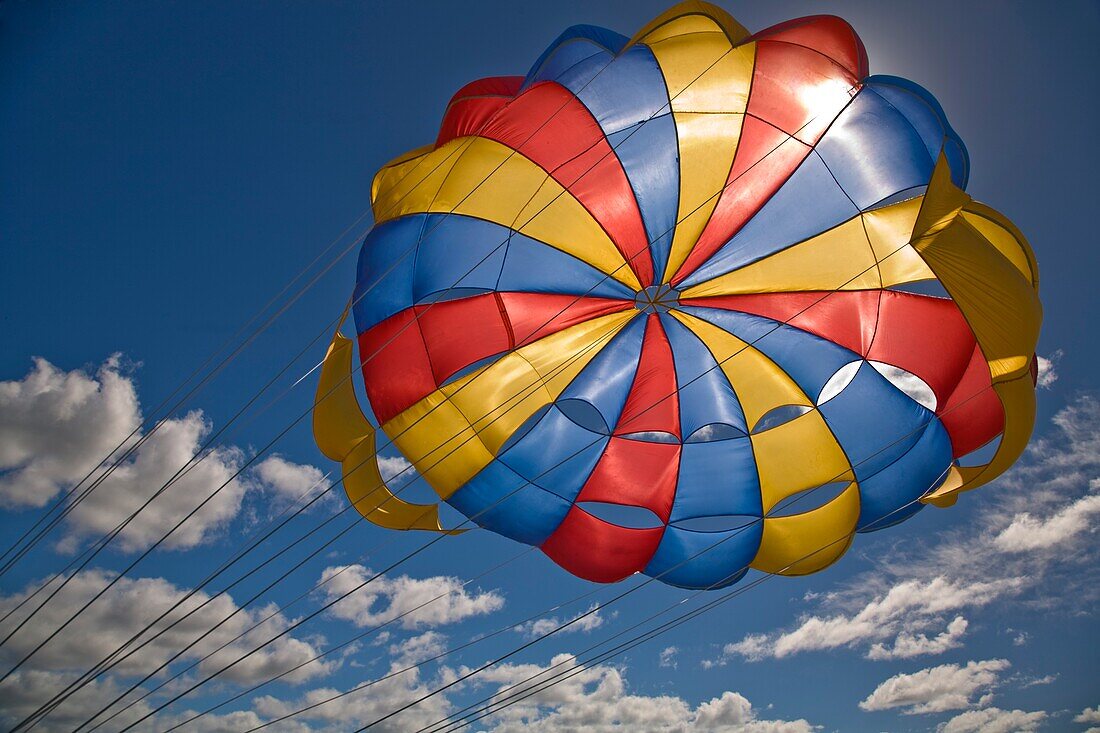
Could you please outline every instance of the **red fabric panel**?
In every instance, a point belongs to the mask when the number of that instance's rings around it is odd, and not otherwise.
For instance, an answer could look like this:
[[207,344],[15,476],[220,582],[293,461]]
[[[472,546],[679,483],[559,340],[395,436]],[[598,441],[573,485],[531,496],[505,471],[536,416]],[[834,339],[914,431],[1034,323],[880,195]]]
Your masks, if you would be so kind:
[[570,573],[593,582],[615,582],[643,569],[656,551],[664,531],[664,527],[640,529],[619,527],[603,521],[574,505],[559,527],[541,546],[544,553]]
[[826,339],[865,357],[874,335],[880,291],[869,291],[819,291],[738,295],[682,300],[684,304],[723,309],[753,314],[782,322]]
[[822,90],[831,90],[834,95],[847,86],[856,86],[860,79],[818,52],[805,47],[782,42],[764,40],[757,42],[756,61],[747,113],[770,123],[807,144],[814,145],[834,119],[832,115],[822,113]]
[[556,181],[571,192],[603,227],[643,284],[653,283],[653,275],[645,231],[635,197],[621,164],[591,113],[568,89],[556,83],[546,82],[532,86],[513,101],[487,125],[481,136],[502,143],[526,156],[551,174]]
[[628,397],[614,433],[618,435],[650,431],[666,432],[680,438],[678,391],[671,348],[657,314],[653,313],[648,316],[647,324],[637,371]]
[[490,118],[518,93],[525,77],[491,77],[473,81],[461,88],[452,98],[445,112],[436,141],[437,147],[455,138],[477,133]]
[[883,291],[880,308],[878,331],[868,357],[909,371],[924,380],[935,393],[938,405],[945,403],[967,370],[977,342],[954,300],[901,292]]
[[969,364],[961,380],[951,396],[937,407],[937,412],[951,439],[953,455],[957,458],[980,448],[1002,432],[1004,428],[1004,408],[992,387],[988,365],[979,347],[975,345]]
[[771,125],[750,116],[746,116],[734,162],[724,189],[707,224],[691,252],[672,279],[674,284],[683,280],[721,248],[766,202],[784,183],[810,152],[811,148]]
[[522,346],[582,322],[633,307],[633,303],[621,300],[570,295],[502,292],[499,297],[511,326],[515,345]]
[[412,309],[410,308],[395,314],[359,335],[358,342],[366,393],[372,409],[378,421],[384,423],[434,390],[436,385],[427,351]]
[[676,491],[681,445],[677,443],[657,443],[612,437],[599,461],[578,496],[575,502],[595,501],[646,508],[655,513],[664,523],[668,521]]
[[436,385],[467,366],[494,354],[508,351],[511,347],[509,329],[493,292],[466,298],[418,306],[414,309],[420,314],[419,324],[428,353]]
[[866,50],[861,40],[853,28],[844,20],[836,16],[820,15],[789,20],[766,29],[754,35],[751,40],[765,39],[790,43],[816,50],[833,60],[857,79],[862,79],[869,74]]

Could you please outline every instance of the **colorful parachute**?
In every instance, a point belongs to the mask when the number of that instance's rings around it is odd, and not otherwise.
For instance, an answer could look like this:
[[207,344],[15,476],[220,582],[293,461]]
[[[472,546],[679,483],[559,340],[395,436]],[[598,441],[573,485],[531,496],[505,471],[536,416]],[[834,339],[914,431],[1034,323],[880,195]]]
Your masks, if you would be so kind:
[[[1024,450],[1034,419],[1035,348],[1041,319],[1037,266],[1026,240],[1008,220],[965,194],[967,151],[929,92],[904,79],[869,75],[864,47],[848,23],[829,15],[798,19],[751,35],[719,8],[694,2],[676,6],[629,39],[593,26],[571,27],[540,56],[527,76],[481,79],[459,90],[446,109],[436,143],[393,160],[376,175],[371,196],[376,225],[363,244],[352,303],[366,393],[380,429],[441,497],[482,527],[535,546],[576,576],[609,583],[639,571],[682,587],[717,587],[734,582],[750,567],[782,574],[812,573],[839,559],[856,533],[896,524],[928,503],[944,506],[1003,472]],[[323,371],[314,421],[318,446],[343,465],[346,490],[364,516],[383,527],[441,530],[436,506],[409,504],[388,491],[375,466],[375,432],[356,404],[351,384],[352,342],[337,334]],[[609,504],[633,509],[651,520],[640,524],[607,510]],[[958,460],[984,446],[992,459],[977,466]],[[921,294],[921,286],[938,282],[950,297]]]

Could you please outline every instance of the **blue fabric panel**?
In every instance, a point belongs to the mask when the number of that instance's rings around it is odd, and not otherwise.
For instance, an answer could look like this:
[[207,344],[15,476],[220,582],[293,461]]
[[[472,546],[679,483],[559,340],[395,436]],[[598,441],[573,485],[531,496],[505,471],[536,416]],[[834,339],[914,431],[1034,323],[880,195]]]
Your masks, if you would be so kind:
[[949,438],[941,422],[936,418],[922,430],[916,443],[906,454],[871,477],[860,482],[859,486],[861,507],[860,518],[857,527],[858,531],[872,531],[897,524],[920,510],[924,505],[917,500],[938,484],[952,463],[952,451]]
[[667,260],[676,220],[679,196],[678,140],[664,79],[657,61],[648,47],[637,45],[630,48],[601,71],[605,60],[594,57],[578,64],[561,76],[558,81],[571,90],[594,116],[618,156],[638,202],[654,262],[654,268],[659,277]]
[[448,499],[448,503],[480,526],[515,540],[532,545],[539,545],[558,527],[571,507],[570,503],[555,495],[531,484],[495,459]]
[[663,272],[669,257],[676,221],[679,192],[679,161],[674,119],[669,113],[641,123],[625,130],[610,134],[607,139],[617,153],[636,196],[646,231],[648,245],[654,264],[655,277],[659,278]]
[[857,478],[861,482],[898,460],[914,446],[921,437],[922,428],[934,418],[934,414],[917,403],[895,387],[867,363],[863,363],[852,380],[840,394],[819,407],[823,416],[852,465]]
[[433,294],[456,288],[467,288],[490,292],[495,288],[502,269],[510,235],[514,237],[523,237],[508,228],[492,222],[467,216],[446,214],[429,214],[426,219],[425,230],[417,250],[413,291],[416,302],[421,302]]
[[425,215],[416,215],[388,221],[375,226],[367,235],[360,250],[353,301],[353,308],[357,333],[361,333],[392,315],[413,305],[412,286],[414,278],[416,245],[425,223]]
[[684,282],[681,290],[727,273],[794,245],[840,224],[858,214],[858,210],[840,187],[818,154],[812,151],[795,172],[742,229],[713,256]]
[[663,314],[661,320],[672,349],[677,381],[682,435],[685,440],[703,426],[718,423],[731,425],[748,434],[748,429],[743,412],[735,393],[711,352],[697,336],[675,319]]
[[816,400],[822,389],[835,372],[849,362],[861,360],[861,356],[845,348],[812,334],[767,318],[739,312],[707,308],[686,307],[684,310],[723,329],[748,343],[782,368],[812,400]]
[[[942,141],[952,172],[953,181],[959,188],[966,189],[970,167],[969,155],[963,141],[950,125],[940,104],[928,90],[910,80],[886,75],[874,75],[865,80],[865,89],[871,88],[896,107],[920,130],[932,157],[937,158]],[[939,138],[935,137],[934,128],[939,128]],[[918,123],[918,119],[925,120]]]
[[758,550],[764,522],[758,521],[744,527],[723,532],[699,532],[667,526],[657,550],[643,572],[668,584],[691,589],[716,588],[730,585],[738,581],[747,571]]
[[591,403],[601,414],[607,426],[613,426],[617,424],[632,385],[639,361],[645,331],[646,319],[636,317],[607,344],[599,352],[561,394],[558,400],[579,399]]
[[758,476],[750,438],[746,437],[736,439],[683,444],[677,487],[669,522],[673,523],[697,517],[742,515],[762,517],[762,505]]
[[609,438],[581,427],[569,419],[555,407],[551,407],[535,427],[514,445],[499,456],[500,461],[525,478],[571,502],[575,499],[600,458]]
[[519,234],[514,234],[508,245],[503,267],[496,288],[500,292],[524,292],[586,295],[633,300],[634,294],[631,290],[617,281],[573,256],[553,248],[546,244]]
[[[877,93],[863,89],[835,121],[817,145],[816,150],[846,194],[863,210],[900,191],[926,184],[930,179],[935,160],[914,124],[895,107]],[[936,124],[938,136],[935,148],[938,155],[943,130]],[[928,121],[927,113],[923,118],[915,119],[918,124]]]
[[629,39],[613,31],[600,27],[588,25],[577,25],[566,29],[543,53],[535,62],[528,73],[523,86],[527,87],[539,81],[548,80],[555,80],[578,63],[594,56],[600,56],[605,64],[611,61],[613,55],[619,53]]

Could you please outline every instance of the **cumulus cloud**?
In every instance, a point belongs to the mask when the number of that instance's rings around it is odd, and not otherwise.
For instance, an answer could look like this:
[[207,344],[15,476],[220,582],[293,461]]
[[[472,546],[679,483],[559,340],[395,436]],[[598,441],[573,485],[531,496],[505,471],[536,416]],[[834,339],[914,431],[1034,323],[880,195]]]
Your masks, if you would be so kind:
[[[599,604],[594,604],[585,611],[578,613],[566,621],[562,621],[557,617],[548,617],[526,622],[515,627],[515,631],[531,639],[537,638],[550,633],[561,627],[559,634],[581,632],[588,633],[602,626],[605,618],[596,609]],[[571,623],[567,626],[562,625],[566,623]]]
[[504,606],[504,597],[495,592],[467,591],[459,577],[437,576],[425,578],[413,578],[407,575],[392,577],[379,577],[358,590],[351,591],[372,577],[374,573],[361,565],[327,567],[322,574],[326,599],[331,600],[348,593],[347,597],[335,604],[330,611],[333,615],[361,627],[377,626],[401,617],[401,627],[408,629],[437,626],[458,622],[470,617],[495,612]]
[[[334,688],[317,688],[308,691],[298,698],[277,698],[268,694],[253,701],[253,711],[266,722],[309,708],[290,720],[308,726],[307,730],[346,731],[370,724],[411,702],[425,696],[438,686],[438,681],[422,679],[418,667],[398,673],[396,666],[391,668],[392,674],[341,696],[342,691]],[[402,733],[421,729],[450,714],[453,706],[445,695],[439,694],[421,702],[371,728],[382,733]],[[285,722],[279,724],[274,730],[285,730]]]
[[[704,666],[721,665],[734,656],[754,661],[806,652],[846,648],[863,649],[870,659],[894,659],[938,654],[959,646],[968,624],[963,611],[977,611],[994,603],[1014,602],[1037,608],[1087,606],[1100,596],[1100,551],[1090,539],[1100,519],[1100,402],[1087,394],[1053,416],[1054,433],[1033,442],[1019,464],[995,482],[961,500],[982,502],[977,520],[957,529],[943,531],[926,543],[918,539],[905,545],[904,553],[890,550],[875,560],[875,569],[861,573],[835,591],[808,599],[816,608],[786,630],[752,633],[724,646],[720,658],[704,661]],[[1059,593],[1042,593],[1048,587],[1059,587]]]
[[977,693],[990,690],[1000,681],[1000,673],[1010,668],[1010,663],[1002,658],[977,662],[971,661],[964,666],[949,664],[928,668],[909,674],[898,674],[884,681],[865,699],[858,704],[864,711],[877,711],[901,708],[904,714],[936,713],[969,708],[973,705],[972,697]]
[[[0,503],[10,508],[41,507],[93,471],[93,480],[104,475],[107,466],[99,463],[143,422],[133,377],[122,371],[120,357],[114,356],[92,373],[81,370],[64,372],[43,359],[36,359],[32,370],[21,380],[0,382]],[[200,411],[167,420],[70,513],[66,523],[68,534],[58,547],[64,551],[74,551],[84,539],[109,532],[144,503],[196,455],[212,427]],[[115,546],[128,552],[146,548],[224,484],[228,484],[165,541],[165,548],[188,549],[205,541],[237,514],[248,483],[244,480],[231,480],[243,462],[243,453],[235,447],[214,448],[132,520],[115,541]]]
[[426,660],[436,658],[445,653],[447,649],[446,644],[447,636],[434,631],[428,631],[391,645],[389,651],[394,664],[401,668],[420,663]]
[[497,686],[492,701],[499,702],[529,693],[541,682],[563,673],[571,676],[487,717],[482,723],[493,733],[583,730],[589,733],[607,733],[625,730],[661,730],[706,731],[718,733],[809,733],[817,728],[805,720],[762,720],[749,701],[738,693],[730,691],[694,707],[680,697],[666,695],[652,696],[630,694],[624,673],[616,667],[601,665],[586,667],[579,665],[572,655],[562,654],[552,658],[549,665],[525,664],[503,664],[492,667],[473,678],[476,684]]
[[[0,685],[0,708],[14,715],[29,713],[67,683],[111,653],[165,611],[171,612],[140,639],[144,641],[210,598],[201,592],[184,601],[186,591],[162,578],[123,578],[34,655],[21,671]],[[118,687],[114,675],[125,677],[154,669],[239,608],[230,596],[220,596],[124,661],[109,675],[60,706],[51,719],[58,728],[72,716],[87,715],[107,702],[110,691]],[[199,672],[209,673],[234,660],[286,629],[293,622],[270,606],[241,611],[179,658],[178,666],[203,658],[270,614],[274,616],[198,665]],[[0,662],[6,667],[21,659],[113,578],[103,570],[80,572],[0,650]],[[228,681],[253,684],[304,663],[303,667],[283,679],[297,683],[331,673],[336,662],[309,661],[318,654],[323,638],[308,641],[289,635],[275,641],[222,675]],[[37,605],[32,601],[0,624],[0,635],[5,635]],[[0,612],[7,612],[25,599],[31,588],[12,595],[0,597]]]
[[904,659],[927,655],[937,655],[954,648],[961,646],[961,639],[968,626],[968,621],[963,616],[956,616],[942,633],[930,638],[925,634],[914,634],[902,631],[895,639],[892,646],[888,647],[881,643],[874,644],[868,652],[867,657],[874,660]]
[[1038,729],[1048,716],[1045,711],[1026,712],[1018,709],[1009,711],[993,707],[983,709],[963,712],[937,727],[938,733],[1032,733]]
[[1081,713],[1074,717],[1073,722],[1085,724],[1100,723],[1100,706],[1093,708],[1086,707]]
[[[330,487],[327,481],[328,476],[316,467],[292,462],[279,455],[272,455],[256,465],[253,470],[253,475],[260,486],[274,499],[272,508],[275,512],[294,505],[303,505]],[[335,503],[336,495],[330,490],[320,502]]]

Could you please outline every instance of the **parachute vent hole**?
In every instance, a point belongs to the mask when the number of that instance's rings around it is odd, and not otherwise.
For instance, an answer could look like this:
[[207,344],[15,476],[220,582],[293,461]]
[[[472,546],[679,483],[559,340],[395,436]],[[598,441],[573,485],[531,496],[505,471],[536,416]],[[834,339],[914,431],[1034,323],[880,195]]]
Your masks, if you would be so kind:
[[938,279],[928,279],[919,281],[894,285],[887,289],[894,291],[927,296],[945,298],[950,298],[950,295]]
[[742,529],[760,520],[760,517],[748,515],[720,515],[718,516],[707,516],[690,518],[678,521],[672,524],[676,528],[689,531],[702,532],[727,532]]
[[792,405],[779,406],[770,410],[762,416],[752,430],[753,435],[779,426],[792,421],[812,410],[814,408],[803,405]]
[[577,506],[586,512],[608,523],[621,527],[635,529],[646,529],[663,527],[664,523],[654,512],[644,507],[633,505],[626,505],[604,502],[586,501],[588,502],[578,502]]
[[957,463],[963,467],[972,467],[985,465],[991,461],[999,448],[1003,436],[999,435],[979,448],[958,458]]
[[805,513],[821,508],[838,497],[852,484],[848,481],[840,481],[825,484],[798,492],[787,497],[776,504],[766,515],[770,518],[792,516]]
[[931,411],[935,411],[937,404],[936,396],[927,383],[919,377],[901,368],[881,362],[869,361],[870,365],[889,382],[916,402]]
[[819,406],[824,404],[836,397],[851,383],[863,362],[860,359],[846,364],[836,371],[823,386],[816,402]]
[[714,442],[733,439],[742,438],[746,435],[741,429],[729,424],[719,423],[713,423],[703,426],[698,429],[683,442],[688,443],[695,443]]
[[459,287],[455,287],[426,294],[416,301],[416,305],[434,303],[457,300],[493,292],[492,290],[485,288]]
[[622,438],[644,442],[663,443],[681,443],[678,437],[670,433],[661,431],[643,431],[621,435]]
[[508,352],[500,352],[483,358],[455,372],[442,381],[439,386],[443,386],[450,384],[491,364]]
[[592,403],[581,399],[571,398],[556,402],[557,407],[569,420],[582,427],[593,432],[606,435],[610,433],[608,426],[602,414]]

